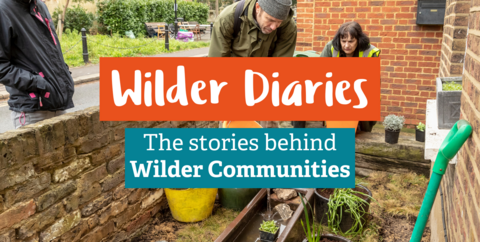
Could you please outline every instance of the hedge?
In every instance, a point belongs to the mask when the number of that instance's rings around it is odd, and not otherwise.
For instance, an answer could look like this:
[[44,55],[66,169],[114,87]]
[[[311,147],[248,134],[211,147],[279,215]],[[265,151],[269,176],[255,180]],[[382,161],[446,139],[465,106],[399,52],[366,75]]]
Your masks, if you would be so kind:
[[[72,7],[67,9],[67,12],[65,16],[65,20],[62,31],[64,31],[67,29],[81,31],[82,28],[85,28],[88,32],[92,28],[95,17],[93,13],[90,13],[84,8],[79,5]],[[54,25],[58,23],[58,15],[63,13],[63,9],[57,6],[53,14]]]
[[[174,23],[174,19],[175,15],[174,10],[174,0],[104,0],[97,3],[99,22],[104,28],[107,31],[117,32],[124,35],[126,31],[132,30],[136,36],[142,35],[146,35],[145,22],[159,22]],[[181,18],[183,17],[185,21],[195,21],[206,25],[209,11],[208,5],[202,3],[182,1],[177,0],[178,8],[177,17]]]

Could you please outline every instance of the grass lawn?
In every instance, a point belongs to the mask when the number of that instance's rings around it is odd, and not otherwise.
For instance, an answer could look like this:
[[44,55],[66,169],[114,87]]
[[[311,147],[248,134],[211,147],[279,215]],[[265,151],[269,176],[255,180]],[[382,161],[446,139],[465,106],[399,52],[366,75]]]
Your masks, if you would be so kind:
[[[187,42],[172,40],[169,41],[170,50],[166,50],[164,39],[158,40],[151,38],[137,37],[134,39],[124,38],[119,35],[110,36],[106,35],[87,35],[87,39],[89,56],[89,61],[94,64],[99,63],[99,57],[133,57],[153,55],[165,53],[169,53],[178,51],[205,47],[209,46],[210,42]],[[62,36],[60,41],[64,55],[65,61],[70,67],[84,66],[82,44],[81,40],[82,38],[81,33],[70,32],[67,30]],[[130,49],[115,49],[117,48],[132,48]],[[116,47],[116,48],[105,47],[107,46]]]

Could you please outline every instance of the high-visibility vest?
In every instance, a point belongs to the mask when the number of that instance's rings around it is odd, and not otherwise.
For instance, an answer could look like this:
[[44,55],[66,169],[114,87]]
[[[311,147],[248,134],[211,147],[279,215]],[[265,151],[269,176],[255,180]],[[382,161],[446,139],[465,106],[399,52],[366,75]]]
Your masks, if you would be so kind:
[[[373,54],[377,53],[377,57],[379,57],[380,53],[380,49],[379,49],[372,45],[370,45],[370,46],[367,50],[359,52],[359,57],[372,57],[373,55]],[[333,46],[333,44],[331,48],[332,53],[332,57],[339,57],[340,52],[335,50]]]
[[[379,58],[381,50],[372,45],[370,45],[370,47],[365,51],[360,51],[359,53],[359,57],[372,57],[373,55],[373,54],[377,53],[377,58],[378,56]],[[333,44],[331,48],[332,53],[332,57],[339,57],[340,52],[335,50],[333,46]],[[380,99],[381,101],[381,96]]]

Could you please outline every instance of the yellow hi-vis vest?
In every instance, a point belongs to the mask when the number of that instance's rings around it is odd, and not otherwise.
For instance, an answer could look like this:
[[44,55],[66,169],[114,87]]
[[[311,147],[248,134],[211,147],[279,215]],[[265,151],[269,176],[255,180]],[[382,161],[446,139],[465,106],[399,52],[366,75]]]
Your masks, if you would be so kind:
[[[380,53],[380,49],[379,49],[372,45],[370,45],[370,46],[367,50],[359,52],[359,57],[372,57],[373,55],[373,54],[377,53],[377,57],[379,57]],[[331,48],[332,53],[332,57],[339,57],[340,52],[335,50],[333,46],[333,44]]]
[[[379,58],[381,50],[372,45],[370,45],[370,47],[365,51],[360,51],[359,53],[359,57],[372,57],[373,55],[373,54],[377,53],[377,58],[378,56]],[[341,52],[335,50],[333,46],[333,44],[331,48],[332,53],[332,57],[339,57],[339,53]],[[381,96],[380,99],[381,101]]]

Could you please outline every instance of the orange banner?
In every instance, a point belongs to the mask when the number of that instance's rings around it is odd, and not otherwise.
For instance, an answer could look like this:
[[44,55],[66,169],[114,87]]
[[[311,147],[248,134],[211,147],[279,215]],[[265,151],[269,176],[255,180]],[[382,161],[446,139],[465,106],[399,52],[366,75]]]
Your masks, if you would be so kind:
[[380,58],[226,58],[177,57],[137,58],[100,58],[100,120],[105,121],[198,121],[231,120],[246,121],[251,120],[274,121],[323,121],[327,120],[346,121],[380,121]]

